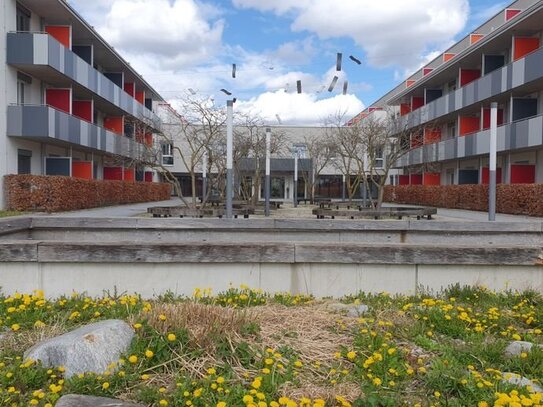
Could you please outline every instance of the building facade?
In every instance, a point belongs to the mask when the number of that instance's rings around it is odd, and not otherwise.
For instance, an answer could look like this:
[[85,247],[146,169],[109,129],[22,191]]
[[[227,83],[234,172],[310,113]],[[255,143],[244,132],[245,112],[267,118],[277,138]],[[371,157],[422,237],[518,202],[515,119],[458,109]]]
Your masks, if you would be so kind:
[[[160,130],[161,122],[153,110],[156,103],[163,100],[159,94],[64,0],[3,0],[0,4],[0,34],[3,39],[0,45],[0,149],[0,179],[8,174],[60,175],[103,180],[152,181],[155,175],[152,170],[138,166],[137,159],[145,148],[153,144],[153,134]],[[0,209],[6,205],[2,182],[0,182]]]
[[392,111],[399,116],[401,127],[409,132],[411,148],[397,163],[400,173],[396,181],[399,185],[415,185],[487,184],[489,179],[490,105],[494,102],[498,103],[498,144],[497,183],[543,183],[543,47],[543,1],[529,0],[518,0],[486,22],[355,117],[351,122],[358,122],[382,110]]

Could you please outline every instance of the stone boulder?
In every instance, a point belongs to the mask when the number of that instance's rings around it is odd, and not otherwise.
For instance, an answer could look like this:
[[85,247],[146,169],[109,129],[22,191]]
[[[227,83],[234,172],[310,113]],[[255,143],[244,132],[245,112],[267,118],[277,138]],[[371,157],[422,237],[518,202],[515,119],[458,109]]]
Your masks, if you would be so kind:
[[90,396],[78,395],[65,395],[58,400],[56,407],[146,407],[141,404],[136,404],[120,400],[113,399],[107,398]]
[[74,375],[90,372],[100,374],[105,372],[112,363],[117,362],[121,354],[127,351],[134,336],[134,331],[126,322],[119,320],[107,320],[85,326],[60,336],[46,340],[35,345],[23,354],[25,359],[39,360],[46,367],[56,367],[63,366],[65,370],[65,377],[70,377]]
[[505,372],[502,375],[503,379],[502,382],[512,384],[521,387],[528,387],[531,392],[539,393],[543,393],[543,388],[533,382],[529,379],[515,373]]
[[529,353],[531,350],[533,346],[537,346],[542,349],[543,349],[543,345],[536,345],[530,342],[522,341],[514,341],[509,344],[505,350],[505,354],[508,356],[520,356],[520,354],[524,352]]

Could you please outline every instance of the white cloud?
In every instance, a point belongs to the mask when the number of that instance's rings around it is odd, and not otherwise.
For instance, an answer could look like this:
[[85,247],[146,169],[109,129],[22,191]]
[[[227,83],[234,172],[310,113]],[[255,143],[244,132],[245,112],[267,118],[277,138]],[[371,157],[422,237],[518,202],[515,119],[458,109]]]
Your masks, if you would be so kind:
[[266,121],[270,123],[276,123],[276,115],[279,115],[283,124],[294,125],[319,125],[323,123],[324,119],[339,112],[344,113],[346,117],[351,117],[357,114],[365,108],[363,104],[355,95],[337,95],[333,97],[325,99],[318,99],[316,94],[306,94],[286,93],[282,90],[274,92],[267,92],[260,95],[247,101],[236,104],[236,109],[242,112],[260,116]]
[[233,0],[234,6],[291,15],[293,19],[292,28],[298,31],[309,31],[316,34],[322,39],[348,37],[353,39],[355,43],[366,51],[370,64],[376,66],[399,65],[405,67],[411,67],[420,63],[419,55],[441,48],[465,27],[469,12],[468,0],[388,0],[384,1],[364,0],[282,0],[278,1],[246,0]]

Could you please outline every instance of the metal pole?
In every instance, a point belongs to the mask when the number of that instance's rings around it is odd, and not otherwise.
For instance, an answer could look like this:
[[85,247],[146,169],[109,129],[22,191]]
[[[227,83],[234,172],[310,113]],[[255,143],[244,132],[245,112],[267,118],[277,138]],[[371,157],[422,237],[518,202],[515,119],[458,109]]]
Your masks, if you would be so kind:
[[496,102],[491,103],[490,138],[489,174],[489,208],[488,221],[495,221],[496,217],[496,186],[497,182],[496,175],[497,147],[498,106]]
[[269,218],[270,212],[270,195],[271,181],[270,176],[271,168],[270,164],[271,144],[271,128],[267,127],[266,130],[266,162],[265,167],[266,165],[265,174],[265,216]]
[[294,159],[294,180],[293,195],[293,199],[294,207],[296,208],[298,204],[298,198],[297,194],[298,188],[298,151],[299,150],[295,149],[294,154],[295,154]]
[[342,174],[342,201],[345,201],[346,197],[346,181],[345,174]]
[[206,150],[203,155],[203,170],[202,195],[202,202],[204,202],[206,198],[207,194],[207,173],[208,155]]
[[231,220],[233,216],[232,209],[233,175],[233,101],[228,99],[227,104],[227,165],[226,163],[227,170],[226,193],[226,218]]

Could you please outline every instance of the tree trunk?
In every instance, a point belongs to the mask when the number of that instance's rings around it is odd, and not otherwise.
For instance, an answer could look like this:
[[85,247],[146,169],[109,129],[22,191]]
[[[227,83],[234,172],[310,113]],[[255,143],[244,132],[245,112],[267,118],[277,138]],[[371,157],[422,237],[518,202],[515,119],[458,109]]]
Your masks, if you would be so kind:
[[378,188],[378,197],[376,205],[376,209],[379,210],[381,209],[383,203],[384,193],[384,189],[385,191],[384,185],[379,185]]

